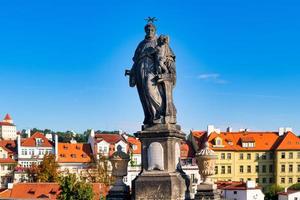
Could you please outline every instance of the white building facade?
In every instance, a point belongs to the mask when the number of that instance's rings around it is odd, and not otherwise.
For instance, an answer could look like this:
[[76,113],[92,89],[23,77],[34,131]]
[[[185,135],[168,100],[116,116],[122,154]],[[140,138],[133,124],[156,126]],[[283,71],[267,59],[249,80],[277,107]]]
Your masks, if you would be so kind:
[[14,124],[12,119],[9,114],[6,114],[6,115],[2,122],[0,122],[0,138],[2,138],[4,140],[15,140],[17,136],[17,132],[16,127]]

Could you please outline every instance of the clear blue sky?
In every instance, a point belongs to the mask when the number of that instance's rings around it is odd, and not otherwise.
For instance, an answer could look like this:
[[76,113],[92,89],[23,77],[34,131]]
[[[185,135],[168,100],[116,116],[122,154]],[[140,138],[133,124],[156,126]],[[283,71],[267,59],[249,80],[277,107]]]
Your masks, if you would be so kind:
[[145,24],[144,18],[151,16],[157,17],[158,34],[168,34],[171,39],[170,43],[177,57],[178,82],[174,93],[175,102],[178,112],[178,121],[184,130],[195,129],[206,129],[207,124],[213,124],[223,129],[230,125],[235,130],[242,128],[249,128],[253,130],[276,130],[282,126],[293,127],[296,132],[300,134],[300,92],[299,88],[300,74],[300,1],[239,1],[208,0],[182,1],[102,1],[74,0],[66,1],[60,0],[28,1],[2,0],[0,4],[0,118],[10,112],[19,129],[36,127],[44,129],[82,131],[88,128],[107,130],[116,130],[121,129],[129,132],[138,131],[143,120],[143,115],[136,89],[128,87],[128,80],[124,75],[124,70],[131,67],[134,50],[144,36],[143,28]]

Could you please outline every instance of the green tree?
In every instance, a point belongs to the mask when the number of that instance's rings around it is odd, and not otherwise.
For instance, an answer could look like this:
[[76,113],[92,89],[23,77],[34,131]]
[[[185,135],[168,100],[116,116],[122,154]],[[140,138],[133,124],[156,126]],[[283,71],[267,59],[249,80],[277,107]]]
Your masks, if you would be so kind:
[[45,154],[43,159],[40,165],[33,164],[28,170],[27,168],[27,173],[30,181],[35,182],[56,182],[58,179],[58,168],[59,166],[55,159],[55,155],[53,154]]
[[88,177],[87,175],[87,180],[94,183],[103,183],[108,186],[113,184],[114,179],[111,175],[109,171],[109,162],[108,157],[103,155],[99,153],[98,155],[98,159],[94,158],[94,160],[87,171]]
[[297,183],[292,185],[287,189],[296,190],[300,190],[300,183]]
[[60,193],[58,197],[59,200],[92,200],[94,196],[92,185],[87,183],[86,181],[81,181],[77,179],[75,174],[70,174],[66,176],[60,178],[59,182],[60,186]]
[[278,194],[276,193],[284,191],[284,188],[278,185],[274,184],[272,185],[267,187],[266,189],[265,196],[265,200],[277,200],[278,198]]

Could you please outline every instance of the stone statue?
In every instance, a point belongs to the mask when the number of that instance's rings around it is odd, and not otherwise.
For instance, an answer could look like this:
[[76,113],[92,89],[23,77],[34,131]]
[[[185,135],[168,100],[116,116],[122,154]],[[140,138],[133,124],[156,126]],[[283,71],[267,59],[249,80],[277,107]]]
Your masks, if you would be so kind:
[[130,70],[125,70],[125,75],[129,75],[129,83],[130,87],[137,87],[138,92],[145,116],[143,124],[149,126],[156,124],[176,124],[176,109],[173,102],[173,91],[176,81],[176,77],[175,56],[170,47],[169,46],[169,37],[162,35],[157,38],[155,25],[153,23],[154,21],[151,17],[144,28],[146,35],[144,40],[140,42],[135,52],[133,59],[134,64]]

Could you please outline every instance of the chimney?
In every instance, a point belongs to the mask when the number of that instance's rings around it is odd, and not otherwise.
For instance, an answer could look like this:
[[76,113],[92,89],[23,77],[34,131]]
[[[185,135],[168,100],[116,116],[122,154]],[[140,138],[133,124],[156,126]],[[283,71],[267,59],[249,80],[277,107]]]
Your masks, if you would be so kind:
[[255,188],[255,182],[253,181],[246,181],[246,185],[247,189],[250,188]]
[[232,132],[232,127],[227,127],[227,132]]
[[28,138],[32,137],[31,136],[31,130],[29,129],[27,129],[26,132]]
[[94,129],[91,129],[90,131],[90,135],[93,139],[95,136],[95,134]]
[[207,135],[208,137],[211,133],[215,131],[215,129],[214,125],[208,125],[207,128]]
[[58,136],[59,135],[55,134],[55,142],[54,140],[55,144],[55,152],[56,162],[58,159]]
[[285,131],[285,128],[284,127],[280,127],[278,130],[278,135],[280,136],[284,135]]
[[285,193],[287,193],[287,189],[289,188],[285,187],[284,190]]
[[13,189],[13,183],[8,183],[7,189],[8,188],[9,189]]

